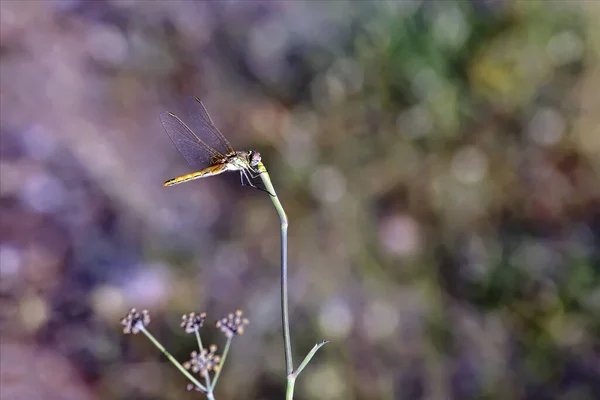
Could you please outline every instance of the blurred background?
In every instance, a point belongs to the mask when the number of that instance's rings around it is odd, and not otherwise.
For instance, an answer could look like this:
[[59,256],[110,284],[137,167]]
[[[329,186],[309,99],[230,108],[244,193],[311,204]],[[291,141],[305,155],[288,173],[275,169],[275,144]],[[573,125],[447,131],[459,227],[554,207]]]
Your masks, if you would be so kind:
[[218,399],[283,399],[285,375],[279,301],[279,222],[267,193],[241,186],[235,173],[163,189],[163,181],[192,171],[164,132],[157,115],[168,109],[186,118],[181,105],[186,96],[200,96],[219,127],[238,150],[259,150],[288,214],[292,336],[296,366],[315,343],[330,339],[296,383],[296,399],[600,399],[600,67],[598,63],[600,7],[593,1],[260,1],[1,1],[0,6],[0,228],[0,391],[2,399],[204,399],[201,393],[186,392],[186,380],[142,335],[124,336],[118,320],[132,307],[151,310],[150,331],[183,363],[196,343],[178,327],[183,312],[208,312],[205,343],[225,344],[212,322],[241,307],[250,320],[246,334],[235,339],[216,394]]

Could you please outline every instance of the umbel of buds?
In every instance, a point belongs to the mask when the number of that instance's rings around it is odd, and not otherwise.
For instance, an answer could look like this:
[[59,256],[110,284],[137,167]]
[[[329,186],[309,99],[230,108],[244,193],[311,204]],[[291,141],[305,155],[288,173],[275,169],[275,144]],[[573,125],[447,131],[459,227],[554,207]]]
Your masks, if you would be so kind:
[[193,312],[182,315],[181,327],[183,327],[186,333],[193,333],[198,331],[203,325],[206,318],[206,313],[197,314]]
[[202,373],[206,373],[210,371],[215,371],[216,373],[219,369],[219,365],[221,358],[218,354],[216,356],[217,346],[213,344],[208,349],[204,348],[200,352],[192,351],[190,360],[183,363],[184,368],[191,370],[195,373],[201,372]]
[[150,316],[147,310],[143,310],[140,314],[135,308],[132,308],[125,317],[122,318],[120,322],[124,326],[123,331],[124,334],[135,334],[139,333],[141,329],[149,325],[150,321],[151,321]]
[[226,337],[230,338],[235,335],[239,335],[243,334],[245,330],[245,326],[248,325],[249,321],[247,318],[242,318],[243,313],[241,310],[237,310],[235,313],[231,313],[226,317],[223,318],[216,323],[217,328],[218,328],[224,333]]

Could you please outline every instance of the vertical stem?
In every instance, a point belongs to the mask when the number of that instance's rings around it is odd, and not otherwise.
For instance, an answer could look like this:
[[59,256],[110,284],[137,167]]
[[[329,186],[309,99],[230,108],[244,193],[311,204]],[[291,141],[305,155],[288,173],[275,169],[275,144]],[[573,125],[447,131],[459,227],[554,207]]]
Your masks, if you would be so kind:
[[286,400],[293,400],[294,391],[295,387],[295,382],[296,378],[294,374],[293,373],[289,375],[288,376],[287,381],[286,396]]
[[297,370],[287,376],[287,381],[286,400],[293,400],[295,382],[298,377],[303,370],[314,356],[319,349],[330,341],[326,340],[322,342],[315,345],[302,362]]
[[214,394],[212,390],[210,392],[209,390],[206,394],[208,400],[215,400]]
[[[208,389],[207,395],[211,395],[209,397],[210,400],[212,393],[214,387],[211,383],[210,377],[208,373],[206,371],[203,375],[205,379],[207,389]],[[198,330],[197,331],[196,329],[195,334],[200,353],[204,350],[200,334]]]
[[293,368],[291,344],[291,338],[289,322],[288,282],[287,253],[287,233],[288,227],[286,214],[282,214],[286,221],[281,223],[281,287],[282,309],[282,321],[283,325],[286,365],[286,374],[288,375],[293,372]]
[[277,196],[265,166],[260,162],[257,167],[260,172],[261,179],[267,190],[271,195],[271,199],[275,207],[280,219],[281,245],[281,301],[282,315],[283,335],[285,352],[286,368],[286,374],[289,376],[293,371],[293,367],[289,321],[288,283],[287,250],[287,239],[288,221],[287,216]]

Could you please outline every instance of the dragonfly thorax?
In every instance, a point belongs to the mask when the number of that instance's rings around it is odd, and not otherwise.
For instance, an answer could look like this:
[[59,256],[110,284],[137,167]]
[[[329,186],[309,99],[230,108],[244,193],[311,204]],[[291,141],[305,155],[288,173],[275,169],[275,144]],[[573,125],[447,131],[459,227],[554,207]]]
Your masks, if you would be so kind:
[[256,167],[261,161],[261,157],[259,152],[251,150],[247,151],[237,151],[236,156],[241,158],[251,167]]

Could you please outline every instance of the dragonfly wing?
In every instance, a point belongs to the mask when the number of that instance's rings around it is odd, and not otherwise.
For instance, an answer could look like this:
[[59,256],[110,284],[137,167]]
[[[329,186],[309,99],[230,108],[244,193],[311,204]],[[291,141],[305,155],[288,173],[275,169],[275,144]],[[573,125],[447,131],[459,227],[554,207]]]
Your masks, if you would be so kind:
[[160,114],[161,122],[166,132],[179,152],[189,164],[198,169],[204,169],[216,163],[216,161],[225,158],[222,154],[204,142],[196,135],[175,114],[168,112],[164,112]]
[[211,126],[215,126],[215,125],[206,108],[198,97],[190,97],[187,99],[187,103],[190,112],[195,110],[199,113],[201,118],[208,122]]
[[234,153],[232,146],[215,125],[209,114],[199,98],[195,97],[190,97],[186,99],[186,106],[193,127],[202,140],[212,147],[225,154],[229,154]]

